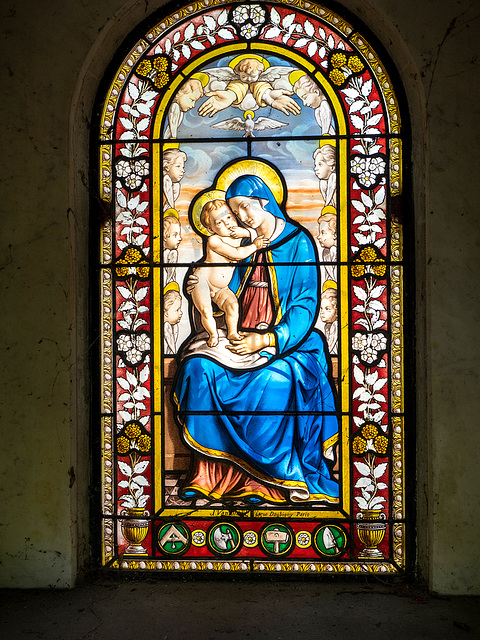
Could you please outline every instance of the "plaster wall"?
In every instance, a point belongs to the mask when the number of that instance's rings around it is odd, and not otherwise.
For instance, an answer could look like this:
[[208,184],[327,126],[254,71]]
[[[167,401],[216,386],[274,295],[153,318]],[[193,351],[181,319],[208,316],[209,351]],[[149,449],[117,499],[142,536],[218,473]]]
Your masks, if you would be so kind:
[[[2,88],[3,155],[0,272],[3,293],[1,345],[5,387],[1,395],[0,502],[1,513],[0,586],[33,587],[71,587],[88,554],[89,398],[87,360],[89,346],[87,333],[88,147],[89,124],[95,92],[107,66],[124,37],[162,2],[136,2],[120,0],[22,1],[5,0],[1,8]],[[479,440],[478,348],[476,278],[479,265],[479,226],[475,213],[475,198],[479,111],[478,44],[480,33],[480,12],[470,0],[406,0],[395,4],[387,0],[345,0],[344,5],[374,30],[398,68],[409,99],[412,120],[415,204],[417,301],[417,367],[418,557],[420,571],[432,589],[445,594],[480,594],[480,566],[474,543],[480,508],[476,487]]]

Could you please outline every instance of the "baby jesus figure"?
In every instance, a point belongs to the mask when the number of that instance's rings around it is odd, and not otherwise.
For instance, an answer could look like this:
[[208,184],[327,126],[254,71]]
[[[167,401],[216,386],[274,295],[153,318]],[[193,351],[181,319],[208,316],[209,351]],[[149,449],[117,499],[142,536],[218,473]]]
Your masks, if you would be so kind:
[[250,233],[244,228],[237,226],[237,221],[225,201],[216,199],[206,203],[202,209],[200,220],[202,225],[213,234],[208,238],[204,263],[195,270],[194,274],[196,282],[191,293],[194,304],[201,316],[201,323],[209,335],[207,343],[209,347],[216,347],[219,341],[217,327],[213,314],[212,301],[224,312],[227,329],[228,341],[239,340],[243,337],[238,333],[239,305],[236,296],[228,287],[233,274],[235,263],[252,255],[258,250],[265,247],[270,243],[261,236],[246,246],[240,246],[243,237],[250,237]]

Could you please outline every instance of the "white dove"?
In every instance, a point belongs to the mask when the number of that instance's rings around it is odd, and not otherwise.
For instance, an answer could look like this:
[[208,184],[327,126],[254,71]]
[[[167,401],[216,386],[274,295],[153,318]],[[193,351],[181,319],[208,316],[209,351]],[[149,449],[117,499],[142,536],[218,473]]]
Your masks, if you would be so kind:
[[234,117],[211,125],[212,127],[225,130],[244,131],[244,137],[255,137],[254,130],[260,131],[267,129],[277,129],[285,126],[289,123],[285,123],[266,117],[260,117],[255,121],[251,112],[246,112],[243,119],[240,117]]

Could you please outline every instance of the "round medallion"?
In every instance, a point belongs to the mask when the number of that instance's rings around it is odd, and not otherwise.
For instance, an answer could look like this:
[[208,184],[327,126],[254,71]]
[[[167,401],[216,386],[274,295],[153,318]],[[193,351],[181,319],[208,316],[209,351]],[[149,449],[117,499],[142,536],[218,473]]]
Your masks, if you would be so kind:
[[197,530],[192,531],[192,543],[194,546],[201,547],[205,545],[206,537],[205,532],[202,530],[197,529]]
[[166,555],[171,556],[179,556],[184,554],[190,546],[191,542],[191,535],[189,530],[185,524],[181,522],[176,521],[164,523],[158,530],[157,541],[160,551]]
[[236,554],[242,546],[243,538],[242,531],[236,524],[229,522],[221,522],[213,525],[208,529],[206,539],[207,546],[211,553],[218,556],[228,556]]
[[304,549],[305,549],[311,546],[311,533],[308,531],[299,531],[296,535],[296,543],[299,548]]
[[322,525],[316,528],[313,535],[313,545],[315,549],[320,555],[333,557],[342,555],[344,553],[347,542],[347,535],[344,529],[337,525],[330,524],[326,525]]
[[249,530],[244,533],[243,542],[245,547],[249,548],[253,548],[258,545],[258,536],[257,532],[252,530]]
[[259,537],[260,546],[263,552],[268,555],[277,557],[287,555],[293,548],[295,541],[295,534],[289,525],[281,523],[272,523],[266,525],[261,529]]

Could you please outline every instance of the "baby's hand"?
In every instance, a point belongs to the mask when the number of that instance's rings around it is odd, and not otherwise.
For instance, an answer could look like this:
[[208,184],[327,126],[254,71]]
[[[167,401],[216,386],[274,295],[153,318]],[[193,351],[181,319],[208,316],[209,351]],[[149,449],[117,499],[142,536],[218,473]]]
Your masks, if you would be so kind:
[[236,226],[232,228],[231,237],[237,239],[245,237],[250,237],[250,234],[247,229],[245,229],[242,227]]
[[190,274],[190,275],[187,282],[186,291],[190,296],[192,292],[196,285],[198,284],[199,280],[198,276],[194,275],[195,274]]
[[264,235],[257,237],[253,242],[258,250],[267,247],[269,244],[269,240],[264,239]]

